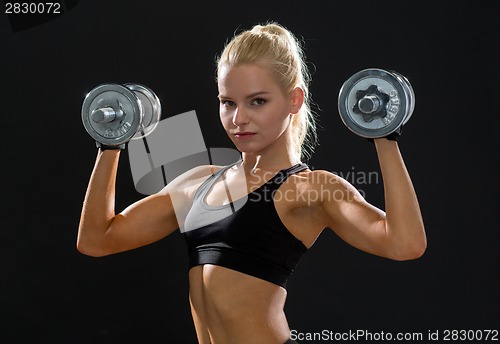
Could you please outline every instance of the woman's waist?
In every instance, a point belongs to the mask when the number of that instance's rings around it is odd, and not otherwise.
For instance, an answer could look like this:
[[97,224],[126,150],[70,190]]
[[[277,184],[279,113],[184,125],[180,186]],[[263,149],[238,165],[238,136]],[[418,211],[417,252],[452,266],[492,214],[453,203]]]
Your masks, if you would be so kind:
[[209,264],[192,267],[189,272],[190,288],[190,296],[193,307],[208,317],[218,317],[222,321],[229,321],[243,317],[265,319],[271,317],[276,317],[282,315],[287,294],[285,289],[275,284],[225,267]]

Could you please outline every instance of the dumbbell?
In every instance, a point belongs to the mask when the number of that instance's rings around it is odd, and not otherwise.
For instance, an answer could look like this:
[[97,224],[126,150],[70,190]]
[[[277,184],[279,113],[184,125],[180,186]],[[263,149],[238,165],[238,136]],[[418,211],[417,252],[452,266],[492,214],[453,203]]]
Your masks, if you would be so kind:
[[81,114],[84,127],[91,137],[101,144],[111,146],[120,146],[132,139],[140,139],[146,136],[154,130],[160,120],[161,114],[161,104],[156,94],[146,86],[132,83],[128,83],[123,85],[115,84],[103,84],[96,87],[87,94],[83,102]]
[[342,86],[338,98],[338,106],[340,117],[349,130],[360,136],[370,139],[385,137],[399,130],[412,116],[415,104],[415,96],[412,86],[404,76],[396,72],[373,68],[360,71],[351,76]]

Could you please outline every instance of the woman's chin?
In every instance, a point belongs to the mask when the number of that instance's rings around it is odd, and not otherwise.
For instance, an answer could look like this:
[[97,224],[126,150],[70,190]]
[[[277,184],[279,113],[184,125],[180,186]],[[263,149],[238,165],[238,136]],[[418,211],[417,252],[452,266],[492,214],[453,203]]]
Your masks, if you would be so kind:
[[248,154],[255,153],[259,151],[259,149],[253,145],[246,143],[239,142],[235,141],[233,141],[233,143],[236,149],[242,153],[246,153]]

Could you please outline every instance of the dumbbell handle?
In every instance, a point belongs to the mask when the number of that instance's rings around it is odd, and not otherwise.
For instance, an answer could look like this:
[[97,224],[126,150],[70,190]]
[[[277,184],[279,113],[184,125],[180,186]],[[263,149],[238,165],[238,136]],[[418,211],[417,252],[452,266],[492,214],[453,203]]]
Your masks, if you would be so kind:
[[114,121],[117,116],[117,114],[113,108],[109,107],[102,107],[104,108],[99,108],[93,111],[92,110],[91,116],[92,120],[97,123],[108,123]]
[[359,110],[366,114],[369,114],[374,113],[378,111],[380,107],[382,102],[380,98],[376,95],[366,95],[358,101],[358,104]]

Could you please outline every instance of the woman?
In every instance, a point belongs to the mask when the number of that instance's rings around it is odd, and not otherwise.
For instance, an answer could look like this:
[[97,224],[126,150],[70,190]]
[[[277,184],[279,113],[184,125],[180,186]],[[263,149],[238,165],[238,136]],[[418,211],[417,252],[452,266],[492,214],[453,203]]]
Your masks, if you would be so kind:
[[272,344],[293,343],[283,309],[286,298],[286,281],[302,256],[325,228],[330,228],[348,243],[366,252],[397,260],[415,259],[422,255],[426,247],[426,238],[417,199],[396,142],[383,138],[374,140],[384,181],[386,213],[367,203],[348,181],[326,171],[311,171],[301,160],[314,136],[314,120],[309,108],[308,75],[299,43],[290,32],[278,24],[270,23],[239,34],[226,46],[218,61],[217,75],[221,121],[229,137],[241,153],[241,160],[229,166],[200,166],[181,175],[159,192],[133,204],[119,214],[114,213],[115,181],[120,149],[99,150],[83,207],[77,245],[80,252],[93,256],[102,256],[136,248],[161,239],[181,227],[189,248],[190,268],[189,272],[191,309],[199,342],[203,344],[250,343]]

